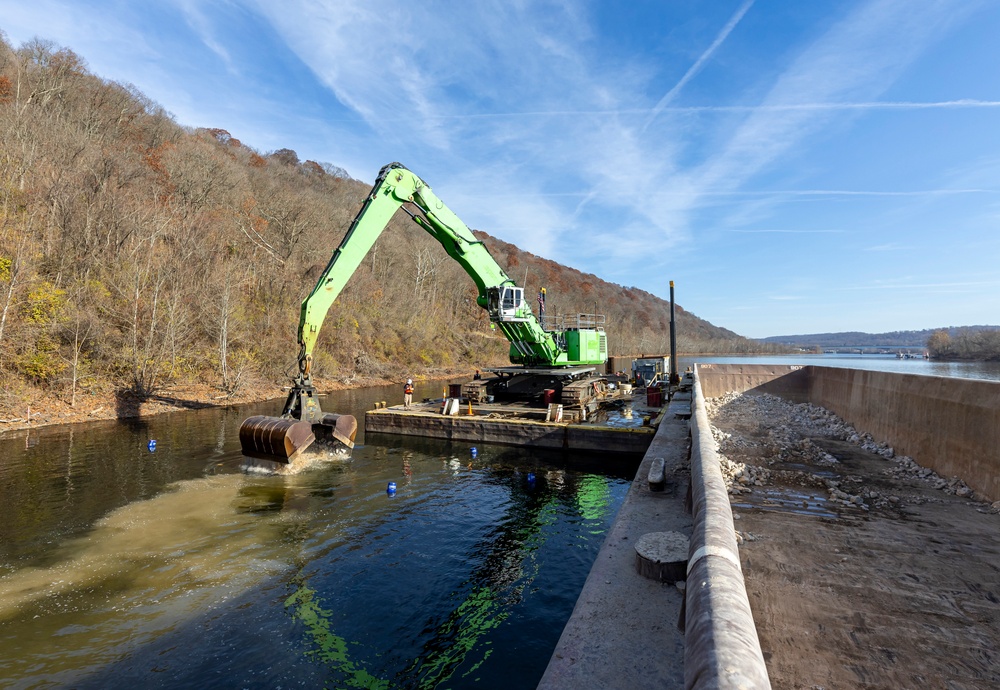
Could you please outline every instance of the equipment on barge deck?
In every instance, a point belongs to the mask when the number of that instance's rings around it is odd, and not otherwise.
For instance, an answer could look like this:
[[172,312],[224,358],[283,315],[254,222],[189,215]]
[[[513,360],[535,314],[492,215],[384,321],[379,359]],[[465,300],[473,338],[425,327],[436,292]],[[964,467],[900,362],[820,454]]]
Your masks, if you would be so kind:
[[[547,330],[535,316],[524,296],[524,287],[518,287],[493,258],[484,244],[433,192],[425,182],[397,162],[384,166],[367,198],[310,294],[302,302],[298,332],[298,371],[281,417],[250,417],[239,429],[244,454],[285,462],[310,445],[317,436],[352,446],[357,423],[350,415],[324,415],[319,406],[311,380],[313,350],[327,312],[399,208],[443,246],[448,255],[458,262],[473,280],[478,290],[477,304],[486,310],[491,321],[510,342],[509,361],[522,366],[521,375],[538,376],[527,372],[544,369],[541,375],[564,381],[568,370],[577,367],[598,367],[607,361],[607,344],[603,316],[582,314],[554,321]],[[584,405],[607,391],[604,377],[593,374],[558,387],[567,405]],[[479,400],[507,389],[509,381],[502,377],[474,381],[470,391]],[[309,422],[313,434],[295,422]]]

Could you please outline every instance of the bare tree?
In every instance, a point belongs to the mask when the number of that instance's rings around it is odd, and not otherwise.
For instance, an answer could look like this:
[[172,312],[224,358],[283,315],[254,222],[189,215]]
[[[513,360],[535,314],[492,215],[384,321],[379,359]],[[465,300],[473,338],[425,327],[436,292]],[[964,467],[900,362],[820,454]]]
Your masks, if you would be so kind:
[[70,406],[75,408],[78,383],[81,377],[81,373],[86,363],[84,353],[91,340],[101,329],[100,321],[92,311],[78,303],[72,303],[66,321],[63,325],[63,337],[69,347],[69,355],[64,357],[70,372]]

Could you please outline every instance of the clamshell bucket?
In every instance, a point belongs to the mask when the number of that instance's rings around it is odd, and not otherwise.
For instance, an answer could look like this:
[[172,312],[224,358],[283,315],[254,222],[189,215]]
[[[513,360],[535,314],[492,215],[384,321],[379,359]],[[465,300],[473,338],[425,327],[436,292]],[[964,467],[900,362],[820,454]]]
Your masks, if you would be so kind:
[[322,416],[320,422],[312,424],[312,428],[317,440],[328,445],[341,445],[349,449],[353,448],[358,425],[356,418],[351,415],[331,413],[327,413]]
[[258,415],[250,417],[242,423],[239,433],[243,455],[287,464],[315,441],[313,425],[306,421]]

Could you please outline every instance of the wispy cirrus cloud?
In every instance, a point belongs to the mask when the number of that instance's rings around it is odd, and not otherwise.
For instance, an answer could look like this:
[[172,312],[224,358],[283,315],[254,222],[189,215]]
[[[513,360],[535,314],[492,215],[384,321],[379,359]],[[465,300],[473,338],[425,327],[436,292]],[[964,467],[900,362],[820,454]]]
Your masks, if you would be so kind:
[[[650,108],[629,108],[566,110],[561,109],[462,113],[439,113],[427,116],[434,119],[455,120],[561,118],[572,117],[602,117],[619,118],[632,116],[650,118],[662,114],[732,113],[736,114],[793,112],[799,111],[908,110],[975,109],[991,109],[1000,108],[1000,101],[968,99],[949,101],[897,101],[831,102],[775,104],[756,104],[661,106]],[[640,130],[646,130],[645,124]]]
[[675,98],[689,81],[695,77],[714,54],[753,5],[754,0],[747,0],[736,11],[708,47],[688,69],[682,77],[660,100],[651,110],[641,128],[640,132],[644,134],[656,118]]
[[[759,171],[798,146],[802,140],[823,129],[832,115],[842,110],[870,109],[877,102],[869,99],[885,90],[904,69],[950,24],[958,20],[965,12],[953,3],[943,2],[914,3],[903,0],[876,0],[865,5],[841,21],[801,54],[777,80],[761,104],[753,110],[718,154],[706,161],[693,175],[699,187],[716,188],[725,183],[736,188]],[[830,107],[842,101],[844,108]]]
[[229,72],[234,73],[238,71],[230,53],[222,42],[215,34],[214,27],[211,21],[203,11],[203,6],[195,0],[175,0],[177,6],[188,25],[199,37],[203,44],[217,56],[225,65]]
[[982,281],[958,281],[924,282],[913,281],[889,283],[872,283],[863,285],[845,286],[837,286],[829,289],[835,290],[854,291],[889,290],[918,291],[978,291],[984,288],[995,288],[1000,287],[1000,280],[984,280]]
[[901,243],[886,243],[884,244],[877,245],[864,248],[864,251],[875,252],[881,252],[898,251],[905,248]]
[[835,229],[748,229],[728,228],[727,232],[742,234],[801,234],[805,235],[816,234],[843,234],[849,232],[845,230]]
[[[561,218],[568,224],[533,233],[515,233],[507,238],[537,248],[558,246],[562,237],[594,236],[605,228],[593,227],[593,217],[613,217],[618,228],[639,228],[671,246],[689,241],[694,214],[713,196],[757,194],[765,202],[748,205],[731,219],[766,216],[766,202],[783,196],[884,195],[911,193],[838,190],[783,190],[775,194],[743,191],[748,181],[837,118],[874,109],[1000,108],[1000,101],[960,99],[931,102],[880,101],[876,98],[958,12],[951,3],[881,0],[865,3],[804,49],[779,76],[759,104],[678,104],[684,90],[723,50],[754,8],[753,0],[742,2],[716,31],[678,81],[654,104],[639,108],[646,77],[624,65],[606,69],[588,57],[587,42],[596,35],[585,5],[551,2],[513,4],[496,1],[464,5],[448,13],[420,12],[400,2],[376,7],[367,2],[316,3],[296,0],[277,6],[257,0],[253,6],[342,103],[364,120],[383,141],[375,149],[413,149],[406,162],[446,183],[463,195],[475,194],[478,183],[458,173],[459,166],[479,158],[502,170],[503,192],[544,217]],[[727,119],[700,125],[721,143],[692,161],[688,142],[651,123],[701,113],[718,113]],[[573,242],[572,252],[596,250],[600,242]],[[470,222],[484,223],[494,214],[477,208]],[[561,208],[560,196],[578,198],[572,208]],[[374,170],[381,162],[363,163]]]

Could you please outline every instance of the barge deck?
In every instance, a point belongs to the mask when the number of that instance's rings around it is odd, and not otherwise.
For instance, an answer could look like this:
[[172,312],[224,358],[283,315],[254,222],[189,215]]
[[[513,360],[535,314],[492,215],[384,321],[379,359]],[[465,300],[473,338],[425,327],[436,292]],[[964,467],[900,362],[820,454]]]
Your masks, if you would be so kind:
[[408,410],[402,406],[385,407],[365,412],[365,434],[386,434],[424,437],[448,440],[491,443],[614,454],[641,455],[646,452],[656,432],[660,407],[648,405],[643,396],[633,396],[632,400],[623,402],[631,411],[600,411],[591,417],[591,421],[580,421],[567,413],[567,421],[546,421],[548,410],[517,403],[458,404],[456,414],[444,414],[443,409],[450,399],[429,400],[411,405]]

